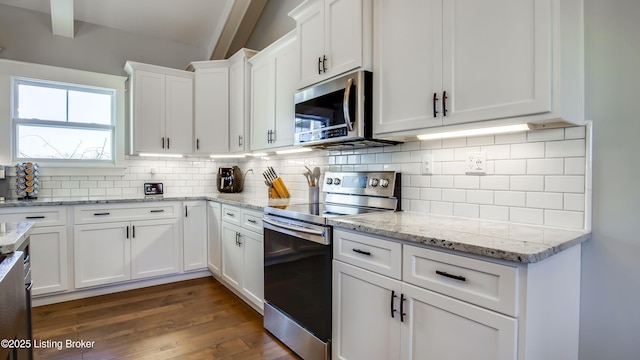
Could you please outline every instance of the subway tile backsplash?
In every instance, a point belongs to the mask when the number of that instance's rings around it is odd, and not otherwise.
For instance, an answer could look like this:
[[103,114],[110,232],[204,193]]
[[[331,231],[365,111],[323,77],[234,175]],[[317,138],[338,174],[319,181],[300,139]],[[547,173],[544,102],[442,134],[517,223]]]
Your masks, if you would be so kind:
[[[307,153],[246,160],[235,163],[215,161],[208,158],[191,158],[176,159],[127,157],[125,176],[41,176],[40,197],[99,196],[142,196],[144,182],[163,182],[168,195],[214,193],[217,167],[236,163],[245,172],[252,168],[245,179],[244,192],[259,197],[267,197],[267,190],[261,173],[271,165],[284,180],[294,198],[307,199],[307,184],[301,173],[305,166],[320,166],[323,171],[369,171],[392,170],[402,172],[402,210],[577,229],[585,228],[585,213],[590,216],[585,206],[587,187],[588,136],[585,127],[572,127],[500,135],[425,141],[412,141],[390,147],[343,151],[328,151],[320,150]],[[486,156],[486,175],[466,175],[465,160],[467,152],[484,152]],[[426,154],[433,155],[433,175],[421,175],[421,161]]]

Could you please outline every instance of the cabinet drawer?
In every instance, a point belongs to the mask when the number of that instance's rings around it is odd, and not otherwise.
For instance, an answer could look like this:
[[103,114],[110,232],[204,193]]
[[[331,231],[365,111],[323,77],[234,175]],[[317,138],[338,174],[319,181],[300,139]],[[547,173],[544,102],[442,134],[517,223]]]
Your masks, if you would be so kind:
[[245,228],[262,234],[263,230],[262,217],[263,213],[247,210],[243,210],[242,215],[242,226]]
[[225,221],[240,225],[242,220],[242,212],[240,208],[238,207],[231,206],[227,205],[222,205],[222,219]]
[[35,227],[50,226],[66,225],[67,220],[65,207],[55,207],[40,206],[36,207],[31,207],[21,208],[17,207],[0,209],[0,222],[30,221],[35,222]]
[[518,313],[517,301],[518,281],[518,268],[465,257],[413,246],[405,245],[403,251],[403,281],[440,293],[515,317]]
[[393,241],[357,234],[352,232],[334,229],[333,233],[334,253],[334,258],[341,261],[397,279],[401,279],[401,272],[402,248],[401,244]]
[[179,216],[180,203],[171,202],[161,202],[150,204],[145,203],[139,204],[134,204],[94,205],[76,206],[74,210],[75,220],[75,224],[96,223],[100,223],[121,221],[144,220],[171,218],[175,218]]

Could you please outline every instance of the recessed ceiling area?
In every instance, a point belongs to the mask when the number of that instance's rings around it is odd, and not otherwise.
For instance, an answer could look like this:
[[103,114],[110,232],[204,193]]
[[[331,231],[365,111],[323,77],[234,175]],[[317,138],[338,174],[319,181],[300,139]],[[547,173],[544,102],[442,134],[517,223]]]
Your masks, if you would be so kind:
[[[75,20],[120,30],[136,34],[164,39],[207,49],[212,58],[220,59],[227,57],[230,45],[237,35],[248,38],[268,0],[95,0],[0,0],[0,4],[8,5],[48,14],[52,16],[52,32],[57,35],[73,38],[73,21]],[[69,7],[73,8],[69,14]]]

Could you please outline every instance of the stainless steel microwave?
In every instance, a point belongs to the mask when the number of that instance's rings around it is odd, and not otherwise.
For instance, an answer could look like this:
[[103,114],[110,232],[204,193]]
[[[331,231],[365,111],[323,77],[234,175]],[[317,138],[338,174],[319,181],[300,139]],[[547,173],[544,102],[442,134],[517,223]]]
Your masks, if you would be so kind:
[[295,109],[295,124],[294,145],[325,148],[354,148],[397,144],[397,141],[379,140],[373,139],[372,118],[373,99],[372,78],[372,73],[368,71],[355,71],[304,89],[296,93],[294,97]]

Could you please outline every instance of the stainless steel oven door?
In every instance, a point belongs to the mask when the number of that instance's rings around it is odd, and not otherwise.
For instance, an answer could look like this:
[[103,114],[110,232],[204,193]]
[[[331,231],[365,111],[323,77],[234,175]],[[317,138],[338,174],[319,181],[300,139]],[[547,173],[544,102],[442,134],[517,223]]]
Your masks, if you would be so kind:
[[304,359],[327,359],[330,352],[331,324],[331,302],[332,252],[330,227],[316,225],[265,215],[263,219],[264,229],[264,286],[265,306],[264,327]]

